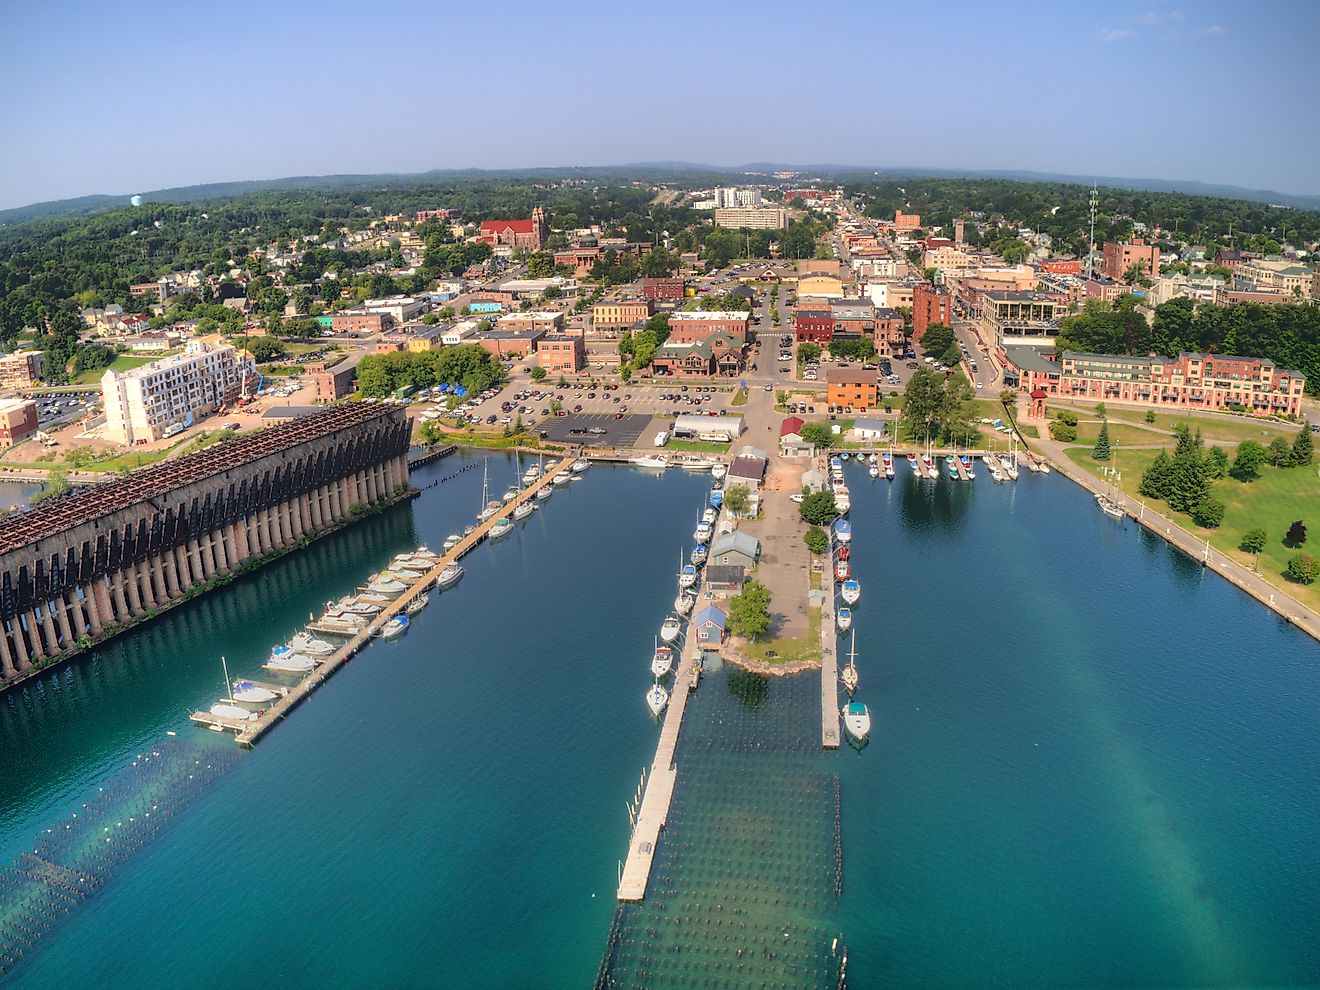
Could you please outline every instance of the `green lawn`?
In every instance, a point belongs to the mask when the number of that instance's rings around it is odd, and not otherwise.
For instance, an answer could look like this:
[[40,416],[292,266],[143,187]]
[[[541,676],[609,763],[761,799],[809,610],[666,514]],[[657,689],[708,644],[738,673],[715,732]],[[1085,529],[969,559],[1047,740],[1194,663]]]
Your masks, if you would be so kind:
[[[109,369],[118,372],[124,372],[178,353],[178,351],[167,352],[144,355],[121,354],[110,364]],[[83,371],[74,379],[77,384],[98,384],[107,369],[106,368]]]
[[[1114,422],[1119,421],[1140,426],[1152,426],[1172,433],[1180,424],[1193,431],[1199,429],[1206,440],[1216,440],[1236,443],[1248,439],[1254,439],[1267,446],[1275,436],[1283,436],[1291,442],[1297,429],[1286,427],[1274,421],[1232,417],[1220,414],[1212,415],[1195,415],[1188,413],[1157,412],[1154,423],[1147,424],[1144,410],[1139,408],[1108,406],[1106,410],[1113,430]],[[1070,403],[1058,403],[1050,401],[1051,409],[1065,407],[1077,412],[1080,419],[1094,418],[1094,404]]]
[[[1177,437],[1111,419],[1109,426],[1111,442],[1122,447],[1141,446],[1162,446],[1173,447]],[[1093,446],[1099,434],[1100,422],[1082,418],[1076,428],[1078,435],[1077,443]]]
[[[1269,538],[1258,562],[1260,575],[1314,609],[1320,609],[1320,585],[1299,585],[1284,578],[1285,565],[1295,551],[1282,545],[1282,538],[1293,520],[1303,519],[1313,534],[1305,548],[1314,553],[1320,550],[1320,477],[1314,464],[1308,467],[1281,469],[1265,466],[1261,477],[1254,482],[1244,483],[1228,477],[1212,483],[1212,494],[1226,504],[1224,523],[1213,531],[1196,526],[1187,515],[1173,514],[1163,503],[1149,503],[1163,513],[1177,520],[1182,527],[1202,539],[1209,538],[1212,547],[1249,567],[1253,564],[1253,556],[1238,549],[1246,530],[1258,527],[1266,529]],[[1116,463],[1121,475],[1120,487],[1135,501],[1144,501],[1137,491],[1142,474],[1158,453],[1152,449],[1122,453]],[[1066,453],[1077,464],[1098,474],[1100,466],[1091,458],[1089,448],[1071,447]]]
[[665,449],[672,450],[711,453],[727,453],[731,447],[731,444],[699,441],[676,440],[671,439],[666,445]]
[[[744,644],[744,652],[750,657],[772,665],[800,662],[821,662],[821,608],[817,606],[808,606],[809,630],[805,637],[783,638],[767,640]],[[776,655],[768,656],[771,652]]]
[[744,388],[739,388],[734,393],[730,401],[730,406],[741,406],[746,405],[748,398],[748,390]]

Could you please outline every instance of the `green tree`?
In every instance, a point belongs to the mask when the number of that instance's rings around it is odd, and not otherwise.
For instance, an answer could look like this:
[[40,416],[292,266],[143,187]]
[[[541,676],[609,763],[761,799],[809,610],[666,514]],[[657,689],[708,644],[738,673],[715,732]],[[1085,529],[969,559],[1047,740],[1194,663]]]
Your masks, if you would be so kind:
[[1289,547],[1298,547],[1304,544],[1307,538],[1307,528],[1302,520],[1296,520],[1290,526],[1284,538],[1284,544]]
[[1103,419],[1107,416],[1107,411],[1104,403],[1100,402],[1095,407],[1095,413]]
[[1261,444],[1255,441],[1247,440],[1239,444],[1232,466],[1229,473],[1235,478],[1244,482],[1251,482],[1260,476],[1262,468],[1267,460],[1267,452]]
[[1299,583],[1310,584],[1320,578],[1320,560],[1310,554],[1304,553],[1297,553],[1290,558],[1285,571],[1288,578]]
[[1292,467],[1292,447],[1284,437],[1276,436],[1271,442],[1267,451],[1268,462],[1274,467]]
[[1309,465],[1313,458],[1313,443],[1308,424],[1304,422],[1302,430],[1294,439],[1291,449],[1291,463],[1295,466]]
[[1112,455],[1110,437],[1108,427],[1107,418],[1102,423],[1097,439],[1092,451],[1092,458],[1097,461],[1108,461]]
[[264,363],[279,359],[285,356],[287,348],[277,339],[269,337],[258,337],[248,340],[247,349],[257,363]]
[[909,381],[905,390],[904,421],[911,437],[921,441],[928,437],[938,435],[942,408],[944,403],[944,376],[928,368],[918,368]]
[[1208,486],[1203,451],[1198,432],[1193,443],[1185,448],[1176,451],[1171,464],[1171,486],[1167,501],[1170,507],[1176,511],[1190,513],[1208,497]]
[[1227,455],[1223,448],[1215,446],[1208,449],[1205,460],[1205,466],[1207,477],[1212,480],[1217,480],[1222,478],[1227,474],[1229,467]]
[[814,361],[819,359],[822,353],[822,348],[817,344],[810,341],[799,344],[797,355],[797,360],[800,365],[810,361]]
[[818,555],[825,553],[828,547],[828,534],[818,526],[811,526],[805,532],[803,538],[806,545],[811,553]]
[[1211,496],[1206,495],[1193,509],[1191,513],[1194,522],[1199,526],[1207,528],[1216,528],[1222,523],[1226,510],[1223,502]]
[[1168,498],[1172,489],[1172,462],[1166,451],[1160,450],[1152,463],[1143,474],[1138,490],[1141,495],[1148,498],[1163,500]]
[[1267,541],[1268,537],[1264,528],[1257,527],[1249,530],[1243,535],[1240,545],[1241,549],[1252,554],[1258,554],[1262,552]]
[[838,514],[832,492],[825,491],[807,494],[799,504],[799,513],[802,520],[811,525],[825,525],[832,521]]
[[1154,424],[1157,418],[1154,409],[1148,409],[1145,414],[1145,421],[1149,424]]
[[1076,429],[1060,421],[1051,421],[1048,426],[1050,436],[1053,440],[1064,443],[1076,442],[1078,435]]
[[834,445],[836,438],[828,424],[823,422],[813,422],[804,424],[800,431],[800,435],[803,440],[821,449],[828,449]]
[[745,583],[740,594],[732,599],[729,604],[728,628],[731,633],[752,640],[763,634],[769,629],[771,618],[769,610],[772,598],[769,588],[753,578]]
[[729,511],[736,518],[743,516],[749,510],[751,501],[749,492],[747,487],[742,485],[734,485],[727,488],[724,494],[723,507]]
[[920,345],[925,354],[935,356],[942,356],[952,347],[956,346],[955,335],[951,328],[942,323],[929,323],[920,339]]
[[544,367],[538,366],[532,369],[530,376],[534,381],[542,381],[546,378],[548,373]]
[[528,278],[546,278],[552,275],[554,266],[552,253],[545,251],[529,254],[525,260]]

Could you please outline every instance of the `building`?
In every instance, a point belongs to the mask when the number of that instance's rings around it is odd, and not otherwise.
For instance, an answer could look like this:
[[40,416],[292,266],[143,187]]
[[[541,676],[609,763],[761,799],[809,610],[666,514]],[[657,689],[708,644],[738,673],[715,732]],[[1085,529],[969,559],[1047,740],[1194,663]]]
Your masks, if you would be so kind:
[[830,368],[827,373],[827,401],[830,406],[858,412],[864,412],[876,407],[878,403],[878,384],[876,372],[850,368]]
[[794,314],[794,333],[797,342],[812,342],[824,346],[832,341],[834,333],[834,319],[830,309],[797,309]]
[[875,308],[869,299],[832,299],[830,303],[830,312],[833,323],[833,336],[851,339],[858,339],[862,337],[874,337],[876,327]]
[[697,631],[697,639],[699,644],[704,647],[719,647],[723,642],[726,634],[727,616],[723,610],[712,603],[703,609],[692,619]]
[[359,309],[372,313],[388,313],[396,326],[418,319],[427,311],[429,304],[425,298],[402,295],[365,300]]
[[842,262],[838,259],[816,259],[798,259],[795,264],[799,277],[817,273],[821,273],[841,278],[843,274]]
[[887,436],[889,432],[889,424],[883,420],[868,418],[859,418],[855,421],[851,432],[856,440],[863,441],[879,440]]
[[836,298],[844,296],[844,283],[841,275],[825,272],[811,272],[800,274],[795,288],[799,296],[817,296],[827,298]]
[[417,211],[415,217],[415,222],[421,224],[431,220],[451,220],[458,219],[461,215],[461,211],[457,209],[450,208],[446,209],[434,209]]
[[21,442],[38,430],[38,417],[36,403],[30,400],[18,399],[0,400],[0,449],[8,448]]
[[757,209],[762,206],[762,193],[760,189],[754,188],[733,188],[716,186],[714,192],[715,209],[738,208]]
[[500,317],[496,324],[497,329],[504,330],[541,330],[547,333],[557,332],[562,326],[563,316],[561,312],[552,310],[540,311],[529,310],[508,313]]
[[1002,347],[1008,344],[1051,343],[1068,308],[1067,299],[1056,294],[1029,291],[994,290],[983,293],[981,323],[985,339],[994,341],[997,346]]
[[592,327],[598,333],[610,333],[616,335],[640,320],[645,321],[652,313],[652,304],[649,299],[601,301],[593,305],[591,315]]
[[1129,402],[1158,408],[1246,410],[1259,415],[1299,415],[1306,379],[1300,372],[1281,370],[1269,359],[1185,352],[1176,358],[1116,356],[1065,351],[1056,362],[1024,362],[1022,387],[1042,390],[1049,396],[1108,402]]
[[312,392],[310,397],[313,401],[325,403],[334,402],[353,393],[356,373],[356,366],[362,355],[360,353],[331,365],[323,363],[311,363],[305,366],[304,374],[301,380],[311,388]]
[[543,244],[545,233],[545,221],[543,209],[539,205],[532,210],[531,218],[524,220],[509,220],[499,219],[481,221],[478,241],[495,245],[503,245],[535,252],[540,250]]
[[540,340],[546,335],[546,331],[539,329],[524,329],[514,330],[498,328],[473,335],[469,343],[478,344],[490,353],[500,356],[525,356],[534,352]]
[[704,570],[704,578],[707,588],[718,593],[736,593],[740,591],[746,579],[746,569],[740,565],[708,565]]
[[929,325],[935,323],[952,326],[954,318],[953,296],[948,288],[923,281],[913,288],[912,317],[912,346],[917,346]]
[[574,280],[560,276],[552,276],[545,278],[508,279],[499,285],[500,290],[511,293],[520,300],[540,296],[550,289],[554,289],[566,295],[576,292],[577,284]]
[[814,455],[814,445],[802,439],[801,432],[805,424],[801,417],[791,416],[782,420],[779,441],[781,455],[788,457],[809,457]]
[[145,444],[159,440],[169,431],[188,426],[238,398],[248,375],[255,384],[255,370],[250,361],[241,360],[232,345],[212,345],[194,339],[188,343],[183,353],[122,372],[107,370],[101,380],[107,438],[124,445]]
[[536,351],[539,366],[551,374],[574,374],[585,365],[585,348],[583,338],[579,335],[549,333],[537,342]]
[[683,377],[733,376],[741,373],[744,365],[744,342],[722,332],[716,332],[693,341],[679,341],[669,340],[657,349],[652,360],[652,367],[656,374]]
[[1128,271],[1135,265],[1141,265],[1145,277],[1154,279],[1159,273],[1159,248],[1153,245],[1147,245],[1141,238],[1134,238],[1131,243],[1119,242],[1104,242],[1101,272],[1112,279],[1121,281],[1126,279]]
[[684,299],[686,284],[682,278],[664,277],[647,277],[642,280],[642,296],[649,300],[678,301]]
[[332,315],[332,328],[335,333],[376,335],[387,332],[394,326],[394,318],[387,312],[370,312],[363,310],[345,310]]
[[169,295],[169,283],[163,279],[155,282],[149,282],[130,285],[129,292],[132,297],[153,296],[158,301],[163,301]]
[[441,343],[445,346],[456,346],[465,342],[470,342],[469,338],[478,333],[478,320],[467,320],[456,324],[444,330],[441,335]]
[[0,356],[0,389],[28,388],[40,379],[44,357],[41,351],[17,351],[13,353]]
[[741,310],[727,311],[701,310],[673,312],[669,317],[669,334],[667,340],[673,343],[690,343],[705,339],[715,333],[721,333],[743,342],[747,341],[750,325],[750,313]]
[[715,213],[715,225],[719,227],[745,229],[783,229],[786,225],[786,211],[781,208],[716,208]]
[[760,550],[759,540],[749,534],[736,530],[715,536],[710,546],[708,562],[715,565],[739,565],[749,570],[755,567],[759,558]]
[[874,338],[877,351],[882,354],[886,353],[886,349],[891,356],[900,356],[906,348],[905,323],[903,316],[898,310],[890,308],[877,308],[875,312],[874,325]]
[[710,417],[693,414],[681,414],[676,417],[672,433],[678,439],[705,439],[711,442],[732,442],[741,434],[743,427],[742,417],[730,416],[722,416]]
[[600,259],[601,252],[599,247],[594,245],[583,245],[558,250],[554,253],[553,261],[556,266],[563,265],[572,269],[576,277],[588,276],[596,261]]
[[1250,287],[1259,290],[1280,292],[1298,301],[1311,299],[1312,270],[1289,260],[1253,259],[1239,264],[1236,270],[1237,276],[1248,283]]
[[895,214],[895,218],[892,226],[895,231],[904,232],[909,232],[917,230],[921,227],[921,219],[920,215],[914,214],[905,214],[900,210],[896,210]]
[[754,448],[747,447],[743,449],[729,464],[725,482],[726,488],[740,481],[745,483],[752,490],[758,489],[764,480],[767,464],[766,456]]

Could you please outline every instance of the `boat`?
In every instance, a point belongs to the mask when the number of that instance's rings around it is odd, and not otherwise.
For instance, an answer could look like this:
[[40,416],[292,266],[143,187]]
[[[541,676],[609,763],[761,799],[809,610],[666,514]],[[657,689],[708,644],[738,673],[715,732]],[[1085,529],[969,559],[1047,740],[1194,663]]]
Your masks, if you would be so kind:
[[393,639],[406,632],[410,624],[410,620],[406,614],[401,614],[393,617],[380,628],[379,635],[385,639]]
[[570,469],[574,474],[580,474],[588,470],[591,466],[591,462],[584,458],[579,457],[572,462]]
[[851,627],[853,619],[851,609],[845,606],[839,608],[836,617],[837,623],[839,630],[845,632]]
[[510,487],[502,496],[502,502],[506,504],[515,500],[518,496],[518,489]]
[[712,471],[719,462],[709,458],[688,458],[679,461],[679,466],[685,470],[696,471]]
[[658,717],[668,704],[669,698],[667,690],[657,682],[647,691],[646,698],[646,702],[653,715]]
[[559,472],[554,478],[553,484],[559,487],[563,487],[569,484],[574,477],[570,471]]
[[845,581],[850,577],[851,571],[849,562],[846,560],[838,560],[835,565],[835,581]]
[[992,455],[987,454],[983,458],[983,462],[990,474],[993,481],[998,482],[1003,482],[1003,474],[1000,469],[998,459]]
[[1001,469],[1006,477],[1011,480],[1017,480],[1019,473],[1016,463],[1015,457],[1011,457],[1007,454],[1001,454],[998,458]]
[[839,455],[841,461],[846,461],[850,459],[850,454],[845,451]]
[[865,740],[870,731],[871,723],[869,711],[864,703],[852,701],[842,709],[842,714],[846,731],[854,739],[858,741]]
[[456,563],[449,563],[441,572],[438,576],[435,583],[437,588],[444,590],[454,586],[462,578],[464,571],[462,567]]
[[880,469],[876,464],[872,463],[868,469],[868,473],[871,478],[875,479],[879,477],[881,473]]
[[869,464],[877,464],[878,460],[878,456],[876,452],[872,452],[868,455],[867,460]]
[[630,459],[629,463],[635,466],[646,468],[656,468],[663,469],[668,467],[669,463],[667,458],[657,455],[643,455]]
[[674,611],[681,616],[685,616],[689,614],[695,605],[695,600],[694,596],[680,592],[674,601]]
[[554,490],[552,485],[545,485],[538,489],[534,497],[536,501],[547,501],[552,495]]
[[717,480],[722,479],[727,475],[728,468],[724,463],[720,462],[713,465],[711,469],[712,477]]
[[850,578],[842,583],[841,588],[841,598],[847,605],[851,606],[856,604],[860,597],[860,583],[855,579]]
[[407,585],[402,582],[391,577],[375,579],[368,587],[367,591],[372,594],[381,595],[397,595],[407,590]]
[[912,471],[920,476],[921,472],[918,460],[915,454],[908,452],[906,456],[907,461]]
[[509,534],[514,528],[512,519],[507,516],[503,516],[492,525],[488,535],[492,539],[498,539]]
[[535,509],[535,500],[526,500],[517,506],[512,513],[512,517],[514,521],[521,521],[529,517]]
[[839,543],[848,544],[851,540],[851,523],[847,520],[841,519],[836,521],[835,526],[835,538]]
[[841,471],[842,467],[842,461],[839,456],[833,456],[830,460],[830,465],[831,469],[839,468]]
[[340,615],[352,615],[370,618],[381,612],[381,605],[376,602],[361,598],[355,599],[345,599],[335,606],[335,611]]
[[265,668],[284,672],[303,673],[311,671],[315,665],[315,661],[310,657],[304,654],[298,653],[286,647],[276,647],[264,665]]
[[1096,497],[1097,502],[1104,513],[1112,517],[1121,519],[1125,514],[1125,505],[1112,499],[1108,496],[1103,494],[1097,494]]
[[405,607],[405,612],[410,616],[417,614],[429,603],[429,596],[424,593],[408,603]]
[[892,451],[882,454],[882,460],[883,470],[887,480],[893,480],[895,476],[895,472],[893,464],[893,456]]
[[837,552],[837,556],[839,560],[850,560],[851,548],[849,544],[845,544],[840,546]]
[[680,589],[688,589],[694,586],[697,580],[697,567],[693,564],[689,563],[682,566],[678,579]]
[[259,718],[258,714],[234,704],[222,702],[211,706],[209,711],[212,715],[244,721],[255,721]]
[[703,544],[697,544],[691,552],[690,559],[692,564],[699,566],[703,565],[707,559],[709,551],[707,546]]
[[678,637],[681,631],[682,625],[681,621],[677,616],[671,615],[663,622],[660,632],[660,640],[667,644],[674,642]]
[[464,528],[462,536],[466,537],[472,534],[475,530],[477,525],[475,521],[470,521]]
[[850,510],[851,505],[850,494],[846,487],[839,486],[834,489],[834,499],[835,509],[842,515],[847,514]]
[[938,472],[934,465],[932,458],[928,455],[923,455],[921,458],[922,465],[925,470],[927,478],[932,479],[938,478]]
[[461,542],[461,537],[457,534],[450,534],[442,544],[443,552],[448,553]]
[[295,653],[301,653],[314,656],[327,656],[335,652],[335,646],[306,632],[299,632],[289,642],[286,647]]
[[859,678],[855,663],[855,629],[852,638],[852,647],[849,654],[849,663],[846,665],[841,673],[841,679],[844,684],[845,688],[850,696],[854,693],[858,685]]
[[539,465],[532,465],[523,473],[522,478],[523,483],[529,485],[534,482],[540,477],[542,470]]
[[249,680],[242,679],[235,681],[231,692],[232,700],[249,703],[263,703],[273,700],[279,696],[275,692],[256,684]]
[[[478,522],[484,522],[491,517],[502,508],[502,503],[489,499],[488,468],[489,458],[483,460],[483,476],[481,502],[481,508],[478,514]],[[466,529],[464,535],[468,535]]]
[[707,507],[703,512],[701,518],[703,522],[713,525],[718,517],[718,513],[714,507]]
[[715,509],[721,508],[724,500],[724,492],[720,489],[712,489],[708,500],[708,504]]
[[693,535],[694,540],[698,543],[705,543],[710,540],[712,533],[712,529],[711,524],[702,520],[698,525]]
[[672,669],[673,657],[673,650],[667,646],[661,646],[657,644],[654,648],[651,670],[656,678],[664,677]]
[[958,468],[958,463],[956,459],[953,455],[947,455],[945,459],[946,470],[950,478],[954,480],[960,480]]

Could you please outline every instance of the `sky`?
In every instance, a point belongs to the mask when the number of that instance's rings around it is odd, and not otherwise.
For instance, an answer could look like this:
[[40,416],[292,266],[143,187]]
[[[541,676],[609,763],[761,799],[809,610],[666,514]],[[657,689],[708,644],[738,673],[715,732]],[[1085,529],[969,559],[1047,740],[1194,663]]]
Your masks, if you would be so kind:
[[1320,195],[1320,103],[1312,94],[1320,0],[1158,0],[866,2],[527,3],[397,0],[381,5],[296,0],[250,5],[136,3],[129,0],[46,0],[0,5],[0,208],[97,193],[130,194],[179,185],[312,174],[615,164],[670,159],[727,166],[757,161],[1026,170],[1093,176],[1194,180]]

